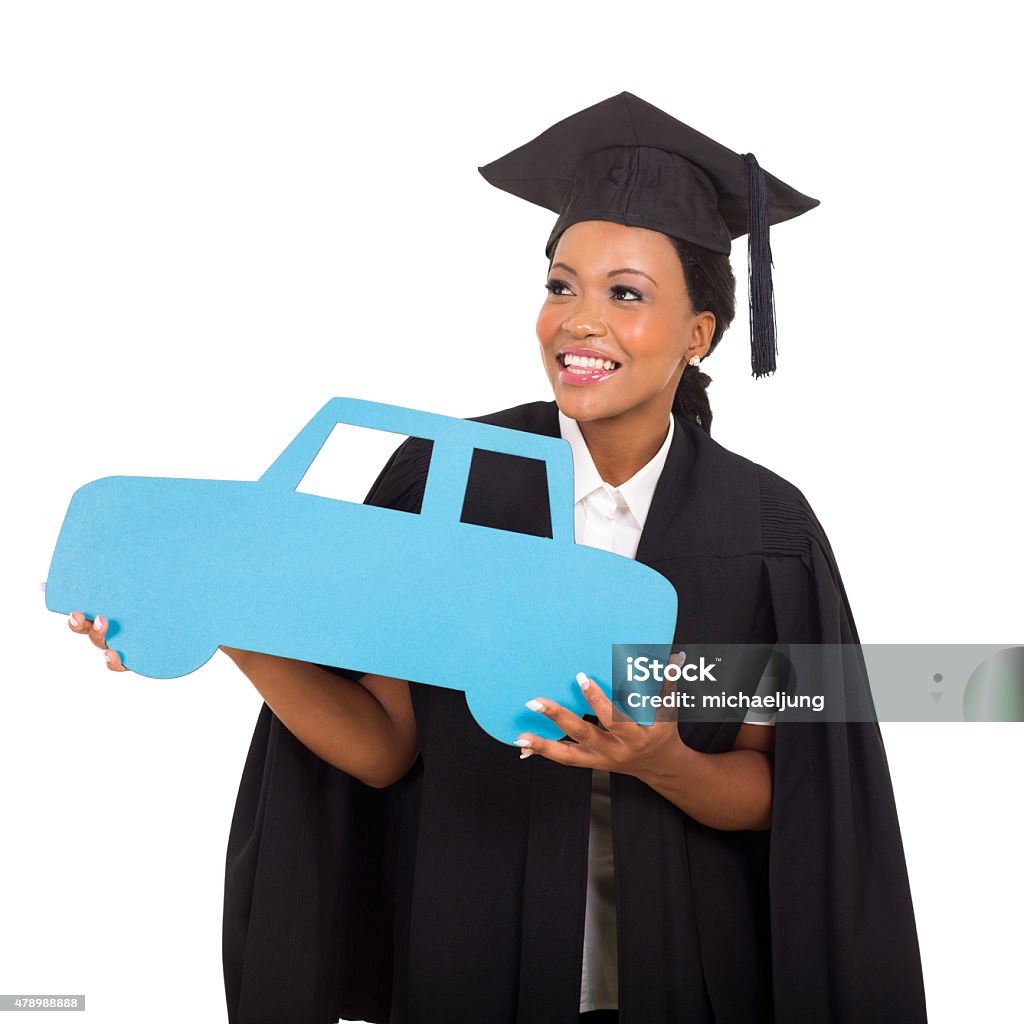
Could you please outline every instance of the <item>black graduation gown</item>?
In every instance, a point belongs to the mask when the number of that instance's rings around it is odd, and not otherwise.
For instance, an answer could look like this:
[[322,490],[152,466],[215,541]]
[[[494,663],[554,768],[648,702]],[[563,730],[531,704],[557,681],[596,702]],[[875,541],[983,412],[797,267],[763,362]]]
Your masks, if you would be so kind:
[[[384,790],[370,788],[311,754],[263,705],[245,766],[228,842],[223,929],[224,974],[231,1024],[332,1024],[338,1017],[396,1024],[568,1024],[578,1020],[592,771],[526,758],[476,727],[461,692],[411,683],[422,753],[403,779]],[[914,1024],[927,1020],[918,942],[897,813],[878,723],[778,721],[775,728],[772,829],[727,832],[704,826],[632,776],[612,773],[611,788],[619,950],[620,1024],[818,1024]],[[725,449],[699,428],[677,416],[676,430],[635,557],[671,580],[679,595],[678,643],[860,643],[829,541],[802,493],[778,475]],[[506,457],[478,451],[472,464],[463,520],[551,535],[542,475],[509,484]],[[411,438],[389,460],[366,500],[374,505],[419,510],[431,443]],[[558,437],[557,405],[533,402],[474,419]],[[731,749],[738,722],[680,724],[681,737],[695,749],[713,753]],[[863,674],[853,669],[842,682],[850,691],[867,687]]]

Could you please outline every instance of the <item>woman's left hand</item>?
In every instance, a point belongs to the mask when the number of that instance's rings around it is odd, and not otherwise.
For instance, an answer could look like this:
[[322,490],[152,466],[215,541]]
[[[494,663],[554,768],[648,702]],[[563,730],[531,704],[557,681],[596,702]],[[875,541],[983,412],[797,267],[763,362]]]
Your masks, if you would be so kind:
[[584,695],[604,729],[586,721],[553,700],[541,697],[529,702],[526,706],[545,715],[563,730],[572,743],[541,738],[530,733],[522,733],[515,743],[523,749],[521,758],[535,753],[562,764],[606,770],[637,776],[655,769],[682,743],[676,718],[660,711],[652,725],[641,725],[614,710],[611,702],[596,683],[581,672],[576,676]]

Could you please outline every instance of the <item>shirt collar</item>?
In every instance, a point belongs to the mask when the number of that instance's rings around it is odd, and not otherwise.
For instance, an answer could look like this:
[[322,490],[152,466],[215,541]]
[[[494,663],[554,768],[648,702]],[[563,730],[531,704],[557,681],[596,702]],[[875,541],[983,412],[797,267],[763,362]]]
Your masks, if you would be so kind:
[[[653,497],[655,487],[663,469],[673,437],[675,417],[670,413],[668,433],[661,447],[655,456],[631,478],[612,491],[617,491],[625,501],[630,511],[643,528]],[[567,417],[559,408],[558,417],[561,436],[571,445],[574,467],[574,503],[578,503],[594,491],[605,485],[597,470],[577,421]]]

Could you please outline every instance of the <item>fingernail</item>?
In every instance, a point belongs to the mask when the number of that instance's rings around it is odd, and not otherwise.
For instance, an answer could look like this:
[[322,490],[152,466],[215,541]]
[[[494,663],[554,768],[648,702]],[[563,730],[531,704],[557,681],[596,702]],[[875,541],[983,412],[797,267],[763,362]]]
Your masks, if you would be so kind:
[[94,631],[101,631],[104,627],[104,621],[101,616],[98,615],[94,620],[93,627]]
[[529,750],[523,750],[520,755],[520,759],[523,759],[533,755],[535,751]]
[[77,617],[77,613],[74,612],[69,615],[69,621],[71,625],[77,627],[80,623]]
[[113,660],[112,652],[109,649],[104,652],[104,657],[107,663],[111,664]]
[[543,710],[544,706],[541,702],[535,699],[526,702],[525,706],[532,710],[539,711]]
[[589,687],[590,683],[588,678],[585,673],[581,671],[577,674],[576,679],[582,689],[585,690]]
[[515,745],[522,747],[527,747],[531,746],[532,741],[528,738],[520,738],[515,741]]

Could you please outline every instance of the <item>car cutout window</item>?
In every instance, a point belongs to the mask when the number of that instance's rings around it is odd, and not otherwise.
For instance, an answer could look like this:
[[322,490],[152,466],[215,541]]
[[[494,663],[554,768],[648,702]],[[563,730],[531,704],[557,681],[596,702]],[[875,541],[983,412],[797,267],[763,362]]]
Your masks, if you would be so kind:
[[[380,472],[408,436],[400,433],[339,422],[333,428],[296,488],[296,492],[356,503],[363,503]],[[407,510],[418,514],[418,510]]]
[[542,460],[474,447],[470,469],[469,484],[466,489],[460,522],[512,532],[548,538],[552,537],[550,506],[547,479],[547,463]]

